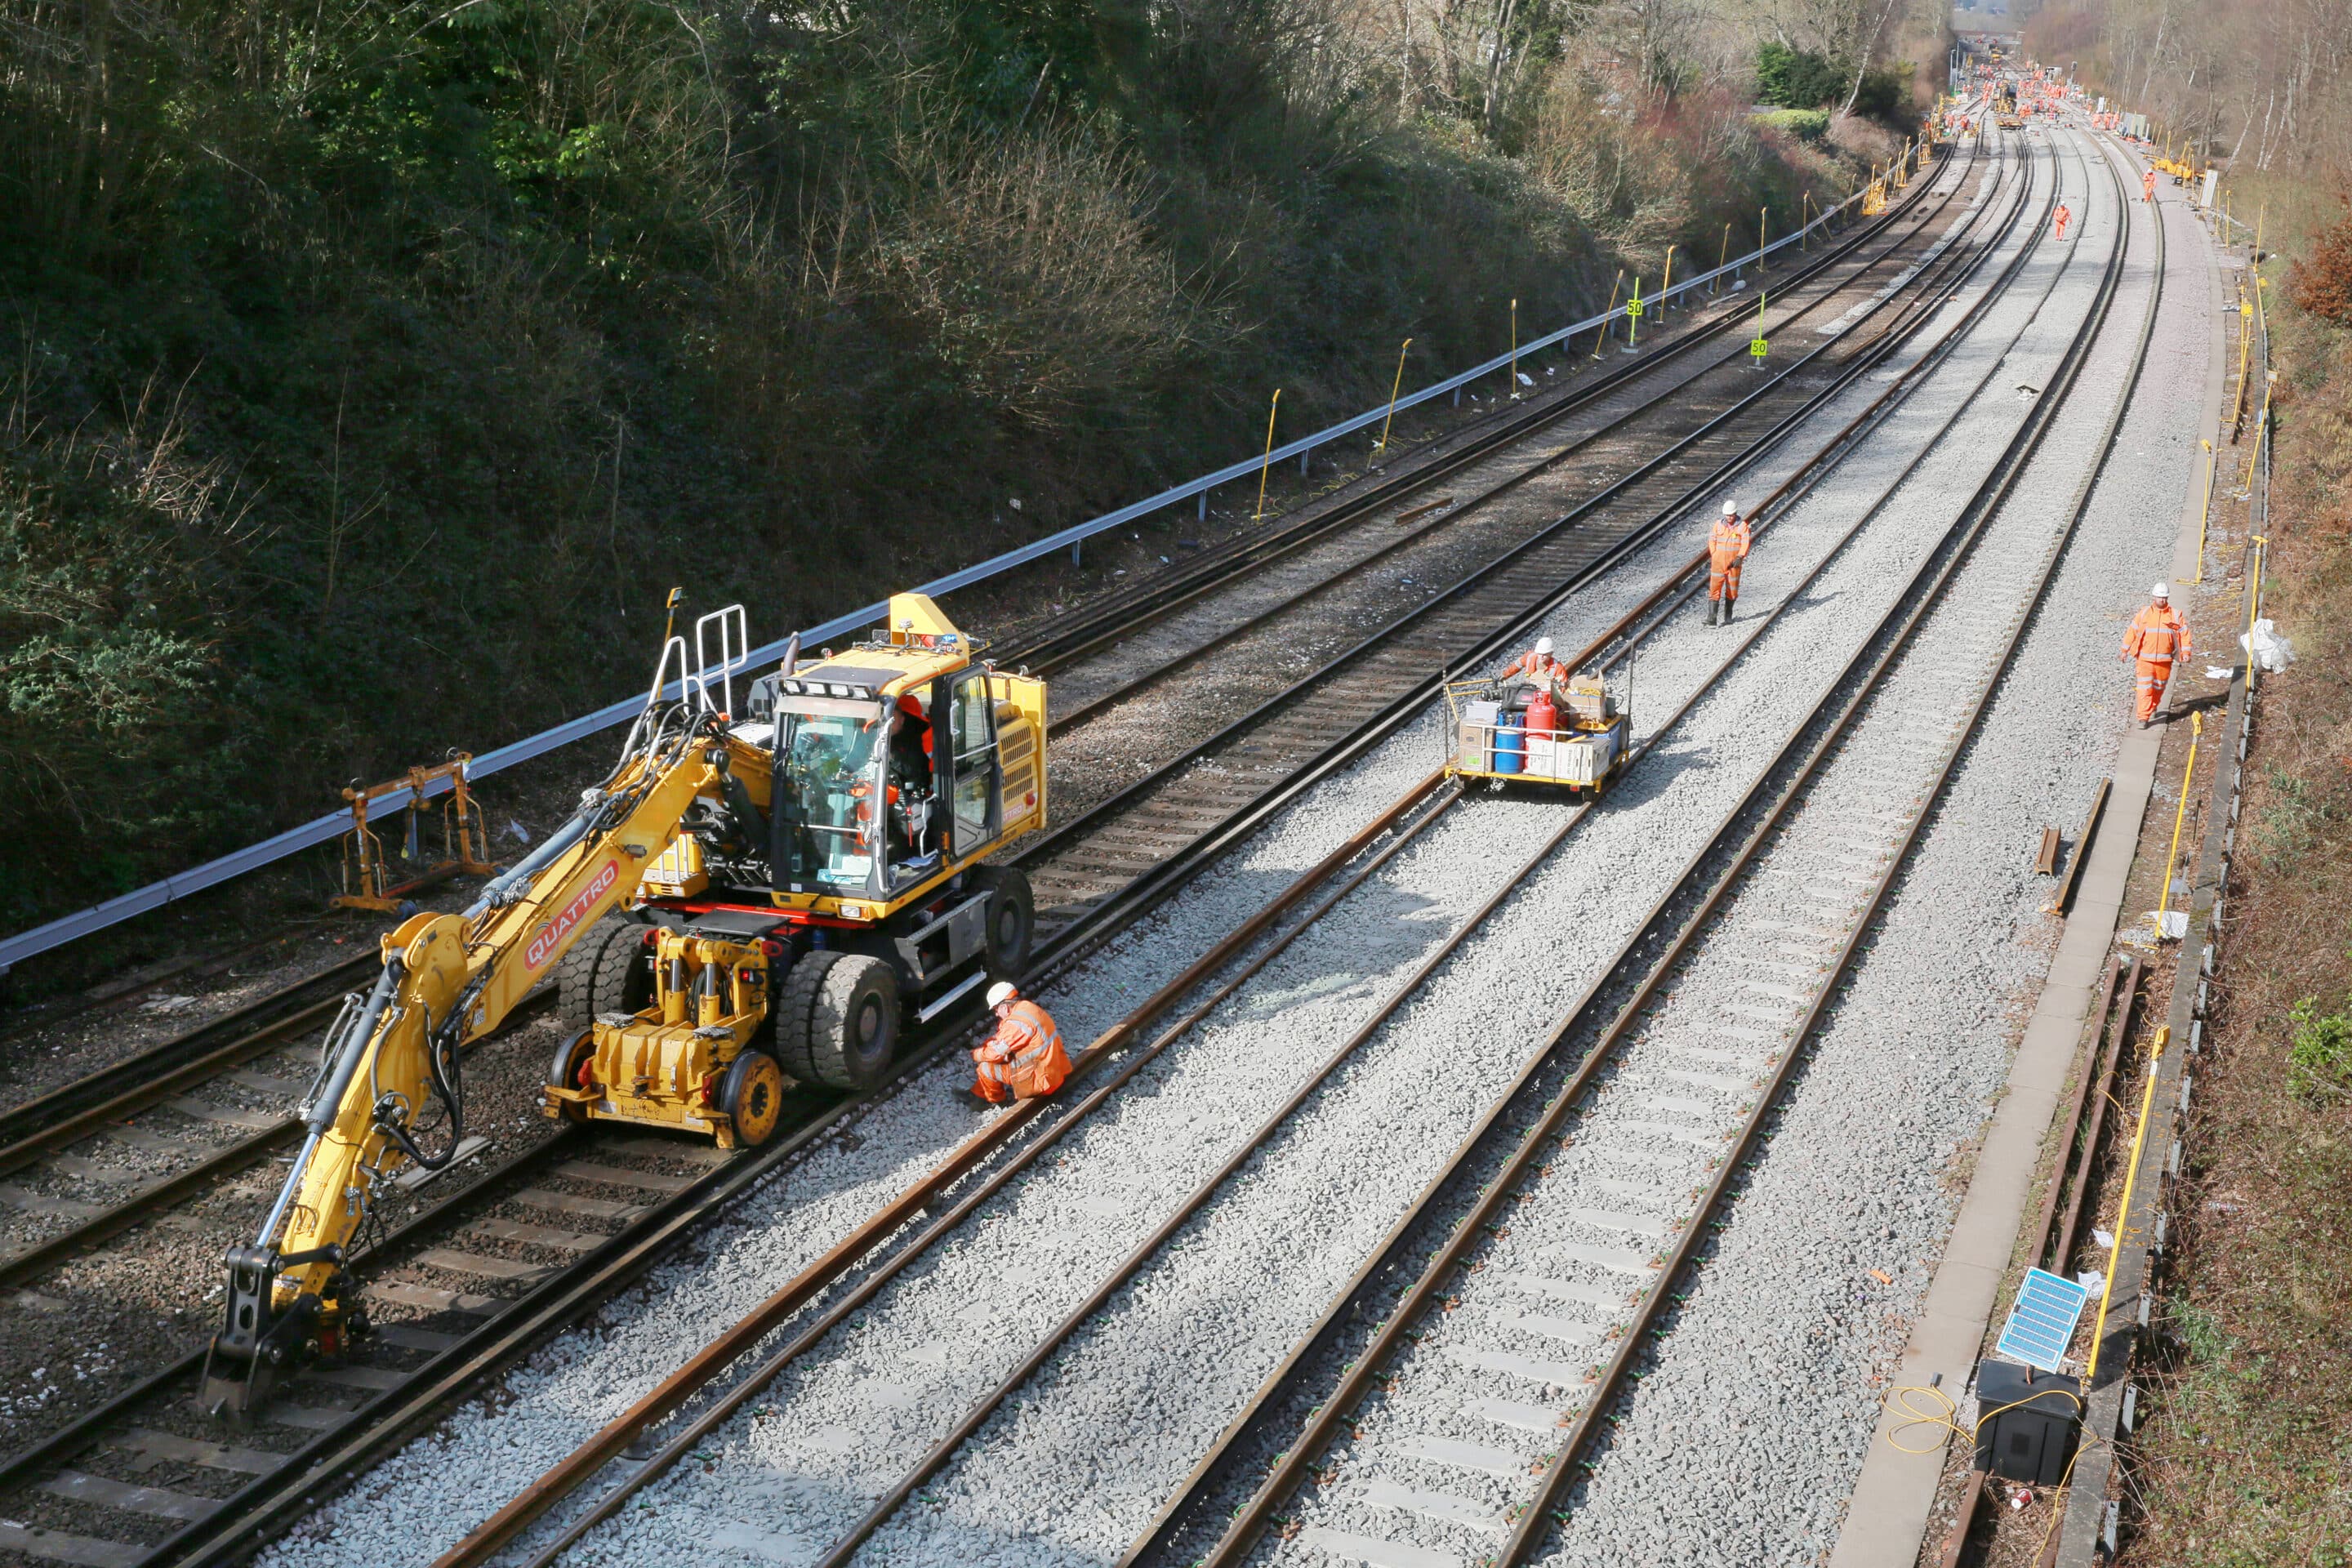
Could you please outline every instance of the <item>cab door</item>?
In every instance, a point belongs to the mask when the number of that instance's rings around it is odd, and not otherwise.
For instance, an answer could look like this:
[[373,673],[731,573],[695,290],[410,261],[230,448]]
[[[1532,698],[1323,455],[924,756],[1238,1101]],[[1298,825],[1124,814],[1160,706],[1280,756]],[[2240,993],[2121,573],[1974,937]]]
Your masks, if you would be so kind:
[[1001,821],[1001,771],[993,712],[984,668],[973,668],[950,679],[944,731],[948,740],[950,785],[952,795],[950,813],[951,855],[958,859],[976,853],[999,836]]

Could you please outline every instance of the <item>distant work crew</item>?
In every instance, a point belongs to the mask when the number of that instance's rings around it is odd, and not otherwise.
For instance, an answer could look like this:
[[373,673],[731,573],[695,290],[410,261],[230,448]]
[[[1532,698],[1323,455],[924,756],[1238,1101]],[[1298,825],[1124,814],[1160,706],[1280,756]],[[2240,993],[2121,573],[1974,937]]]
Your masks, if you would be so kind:
[[1553,639],[1547,636],[1538,638],[1529,652],[1521,656],[1502,670],[1496,678],[1500,682],[1520,678],[1539,687],[1549,688],[1561,686],[1572,673],[1569,668],[1555,658]]
[[1000,1022],[989,1039],[971,1052],[976,1065],[976,1081],[967,1094],[976,1100],[992,1106],[1053,1095],[1065,1082],[1073,1069],[1055,1023],[1041,1005],[1022,998],[1013,983],[999,981],[989,989],[986,1002]]
[[2183,619],[2169,605],[2168,585],[2160,581],[2152,587],[2152,602],[2137,614],[2125,637],[2121,657],[2136,662],[2137,718],[2141,728],[2148,727],[2160,703],[2175,660],[2189,657],[2190,637]]
[[1752,545],[1752,527],[1739,513],[1736,500],[1725,500],[1721,516],[1713,526],[1708,543],[1709,569],[1708,590],[1710,625],[1730,625],[1739,587],[1741,567]]
[[2055,209],[2055,238],[2060,241],[2063,240],[2071,215],[2070,209],[2062,203]]

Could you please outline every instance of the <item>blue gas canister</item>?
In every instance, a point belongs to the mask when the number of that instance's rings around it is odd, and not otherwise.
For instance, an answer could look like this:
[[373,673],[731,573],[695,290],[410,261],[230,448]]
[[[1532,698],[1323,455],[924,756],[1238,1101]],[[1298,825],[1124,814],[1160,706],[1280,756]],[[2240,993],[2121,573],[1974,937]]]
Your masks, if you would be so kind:
[[1517,713],[1507,713],[1501,716],[1496,734],[1494,769],[1496,773],[1516,774],[1523,771],[1527,740],[1522,728],[1522,716]]

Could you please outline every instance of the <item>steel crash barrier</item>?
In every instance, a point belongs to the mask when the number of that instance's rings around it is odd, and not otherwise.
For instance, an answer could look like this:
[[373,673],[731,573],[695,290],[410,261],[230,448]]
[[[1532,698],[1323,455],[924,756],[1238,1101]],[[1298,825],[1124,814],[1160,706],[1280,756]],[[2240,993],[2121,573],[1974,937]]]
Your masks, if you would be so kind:
[[[1460,391],[1501,371],[1517,380],[1517,361],[1628,319],[1623,305],[1612,308],[1513,347],[1480,363],[1329,426],[922,584],[917,591],[935,598],[1064,551],[1075,550],[1089,538],[1194,500],[1204,516],[1208,493],[1232,482],[1261,476],[1271,464],[1310,456],[1315,449],[1372,426],[1400,412]],[[0,940],[0,976],[26,960],[342,837],[352,826],[348,810],[327,815],[180,873]],[[471,759],[462,769],[470,783],[629,721],[645,708],[645,695],[634,695]],[[1643,303],[1653,311],[1743,273],[1853,211],[1865,193],[1858,192],[1775,240],[1662,289]],[[779,660],[793,639],[787,636],[663,686],[663,698],[675,700],[697,680],[717,686],[727,671]],[[887,615],[887,601],[878,601],[793,634],[810,648],[871,626]],[[380,818],[407,808],[418,796],[405,785],[373,795],[370,810]],[[422,798],[435,798],[454,786],[453,776],[429,779]]]

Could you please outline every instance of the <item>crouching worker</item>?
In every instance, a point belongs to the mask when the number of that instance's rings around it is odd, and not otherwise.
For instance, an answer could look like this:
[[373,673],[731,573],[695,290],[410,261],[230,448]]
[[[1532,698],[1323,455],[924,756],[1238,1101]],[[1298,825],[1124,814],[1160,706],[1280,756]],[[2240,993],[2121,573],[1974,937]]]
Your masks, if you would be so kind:
[[974,1100],[991,1105],[1053,1095],[1067,1079],[1072,1069],[1055,1023],[1041,1005],[1020,997],[1017,988],[1010,982],[998,982],[990,988],[986,1001],[999,1021],[992,1036],[972,1052],[977,1069],[976,1081],[967,1093]]

